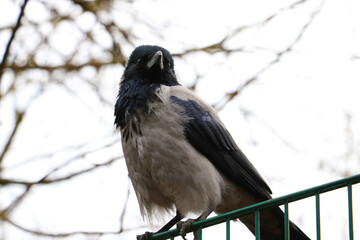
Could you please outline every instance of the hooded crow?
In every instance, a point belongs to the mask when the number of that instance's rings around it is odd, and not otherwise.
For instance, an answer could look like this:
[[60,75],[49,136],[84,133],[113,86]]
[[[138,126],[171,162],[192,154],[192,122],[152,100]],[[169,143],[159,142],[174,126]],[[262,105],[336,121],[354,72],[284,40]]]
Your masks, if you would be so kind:
[[[176,212],[176,216],[157,232],[166,231],[176,224],[183,238],[191,223],[206,218],[212,212],[219,214],[240,208],[266,200],[271,199],[271,190],[264,180],[237,145],[213,108],[194,93],[178,83],[175,73],[172,55],[164,47],[146,45],[135,48],[128,61],[121,79],[119,92],[115,107],[115,124],[120,129],[123,150],[130,178],[134,187],[142,216],[149,218],[168,212]],[[260,211],[260,240],[284,240],[284,214],[279,207]],[[290,236],[292,240],[305,240],[309,239],[296,225],[290,222]],[[254,213],[238,219],[244,223],[251,232],[255,234],[255,222]],[[190,213],[199,214],[199,218],[180,221]],[[149,232],[138,236],[138,239],[145,239],[154,234]]]

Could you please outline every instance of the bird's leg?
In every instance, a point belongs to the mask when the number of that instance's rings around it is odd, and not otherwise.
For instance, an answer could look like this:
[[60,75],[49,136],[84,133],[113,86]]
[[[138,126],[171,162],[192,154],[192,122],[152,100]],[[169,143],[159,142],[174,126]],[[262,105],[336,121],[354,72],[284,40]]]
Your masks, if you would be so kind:
[[159,230],[158,231],[154,233],[155,232],[145,232],[145,233],[141,235],[137,235],[137,240],[145,240],[150,239],[152,235],[163,232],[168,230],[183,218],[183,217],[179,211],[177,209],[175,217],[173,218]]
[[177,215],[173,218],[159,230],[155,233],[159,233],[162,232],[167,231],[182,219],[183,217],[179,211],[177,209],[176,214]]
[[[186,240],[185,235],[186,237],[186,233],[189,229],[191,224],[198,221],[206,219],[213,211],[213,209],[209,209],[205,211],[197,218],[195,219],[189,219],[185,221],[179,221],[177,224],[177,229],[179,230],[180,234],[184,240]],[[197,240],[198,235],[198,231],[196,229],[194,232],[194,239]]]

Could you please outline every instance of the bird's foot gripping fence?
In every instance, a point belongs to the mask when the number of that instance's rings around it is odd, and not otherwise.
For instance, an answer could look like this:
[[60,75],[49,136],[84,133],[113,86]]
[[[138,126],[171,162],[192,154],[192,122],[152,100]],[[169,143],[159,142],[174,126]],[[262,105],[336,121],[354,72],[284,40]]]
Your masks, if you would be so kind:
[[[246,215],[253,214],[255,215],[255,236],[256,240],[260,240],[260,221],[259,212],[265,209],[278,206],[284,206],[285,220],[284,218],[285,230],[285,240],[289,240],[289,203],[311,197],[315,197],[316,225],[316,240],[321,240],[320,205],[320,195],[323,193],[335,190],[341,188],[346,188],[347,192],[348,210],[348,239],[354,240],[353,202],[352,195],[352,186],[360,182],[360,174],[349,177],[307,189],[283,196],[262,202],[236,210],[210,218],[193,223],[188,231],[190,232],[198,229],[198,240],[202,240],[202,229],[225,222],[226,224],[226,240],[230,240],[230,221]],[[164,239],[174,239],[174,237],[179,236],[179,231],[175,229],[153,235],[151,239],[161,240]]]

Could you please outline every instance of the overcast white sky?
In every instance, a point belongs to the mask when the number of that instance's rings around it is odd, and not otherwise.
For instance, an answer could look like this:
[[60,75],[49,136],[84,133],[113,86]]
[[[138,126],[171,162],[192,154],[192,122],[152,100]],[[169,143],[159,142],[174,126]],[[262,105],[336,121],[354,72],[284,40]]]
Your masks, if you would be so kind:
[[[197,53],[186,55],[183,59],[175,58],[175,68],[179,81],[186,86],[190,86],[198,75],[200,76],[196,91],[203,98],[212,104],[253,76],[276,57],[276,53],[285,49],[295,40],[299,32],[321,5],[320,11],[297,44],[255,82],[219,112],[221,117],[238,144],[268,182],[276,197],[336,179],[340,176],[318,167],[324,164],[341,170],[347,168],[354,174],[360,172],[359,151],[346,156],[349,148],[346,113],[351,115],[350,127],[354,149],[360,149],[360,13],[360,0],[311,0],[291,10],[285,11],[266,25],[257,25],[238,34],[225,44],[230,48],[244,48],[243,52],[228,55]],[[112,147],[100,150],[71,165],[53,177],[68,173],[121,154],[120,134],[114,132],[112,107],[100,103],[93,90],[82,82],[79,77],[66,75],[64,80],[69,88],[76,92],[76,97],[54,83],[32,105],[26,117],[26,124],[20,129],[22,138],[17,138],[5,163],[7,171],[1,176],[29,180],[37,180],[55,166],[61,165],[63,160],[76,154],[70,146],[85,144],[82,149],[94,149],[117,140]],[[115,2],[111,15],[123,28],[131,28],[138,37],[136,44],[158,44],[175,53],[189,48],[204,46],[219,41],[239,27],[254,24],[290,5],[290,1],[244,1],[230,0],[222,1],[158,0],[154,1],[138,0],[133,3]],[[52,232],[85,231],[117,231],[119,227],[119,217],[125,199],[128,180],[124,161],[119,161],[109,166],[65,183],[37,188],[11,216],[16,220],[29,228]],[[339,191],[322,196],[322,225],[323,239],[347,239],[346,191]],[[115,101],[118,85],[123,68],[119,65],[107,68],[96,74],[93,69],[86,69],[81,73],[85,78],[95,76],[97,81],[101,82],[101,92],[106,99]],[[315,238],[315,199],[289,205],[291,216],[311,237]],[[2,99],[0,106],[0,135],[7,135],[11,128],[12,116],[6,114],[15,106],[27,105],[31,90],[25,88],[13,98]],[[55,37],[49,39],[59,52],[72,52],[79,34],[74,26],[63,24]],[[0,5],[0,28],[16,21],[21,1],[1,0]],[[140,217],[135,194],[131,192],[125,228],[145,225]],[[0,239],[49,239],[26,234],[7,224],[0,223]],[[28,17],[40,23],[48,18],[46,11],[36,0],[30,0],[26,13]],[[23,190],[15,186],[0,189],[0,210]],[[360,187],[354,186],[354,227],[360,225]],[[251,234],[239,223],[232,223],[233,235],[237,238],[252,239]],[[85,14],[78,18],[78,25],[83,29],[95,28],[93,16]],[[3,31],[0,35],[0,52],[3,52],[10,34]],[[30,32],[24,44],[30,45],[38,40]],[[57,59],[44,55],[39,57],[41,61],[56,63]],[[66,148],[55,156],[40,158],[35,157]],[[67,1],[63,0],[58,2],[66,12],[72,7]],[[100,33],[97,37],[104,46],[112,43]],[[136,232],[127,232],[120,239],[132,239]],[[100,239],[118,239],[117,235],[104,235]],[[4,84],[11,82],[11,76],[4,76]],[[134,49],[130,46],[125,46],[128,55]],[[76,236],[68,239],[88,239],[82,236]],[[21,45],[14,44],[15,48],[21,53]],[[360,228],[356,227],[356,236],[360,237]],[[210,238],[215,233],[204,233]],[[50,31],[44,25],[42,32]],[[36,79],[47,78],[37,74]],[[246,119],[242,111],[249,112]],[[28,164],[21,164],[34,157]],[[0,140],[1,149],[5,140]],[[138,235],[144,228],[136,231]]]

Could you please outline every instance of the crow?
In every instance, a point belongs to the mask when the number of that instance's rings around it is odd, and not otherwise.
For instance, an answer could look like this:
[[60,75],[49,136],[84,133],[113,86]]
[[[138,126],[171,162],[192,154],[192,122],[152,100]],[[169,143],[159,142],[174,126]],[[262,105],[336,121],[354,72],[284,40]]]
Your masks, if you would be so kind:
[[[213,212],[220,214],[266,200],[271,199],[271,189],[234,141],[227,129],[213,108],[193,92],[179,84],[175,74],[173,57],[167,50],[159,46],[145,45],[135,48],[130,56],[121,79],[119,91],[114,110],[116,128],[120,128],[122,145],[123,150],[129,175],[136,194],[142,216],[149,218],[171,212],[176,213],[174,217],[156,233],[168,230],[176,224],[183,239],[191,223],[207,218]],[[284,212],[278,207],[260,211],[260,240],[284,240]],[[291,240],[305,240],[309,239],[295,224],[289,221]],[[255,223],[254,213],[239,218],[254,235]],[[180,221],[190,213],[199,214],[199,218]],[[136,237],[145,240],[155,233],[147,232]]]

